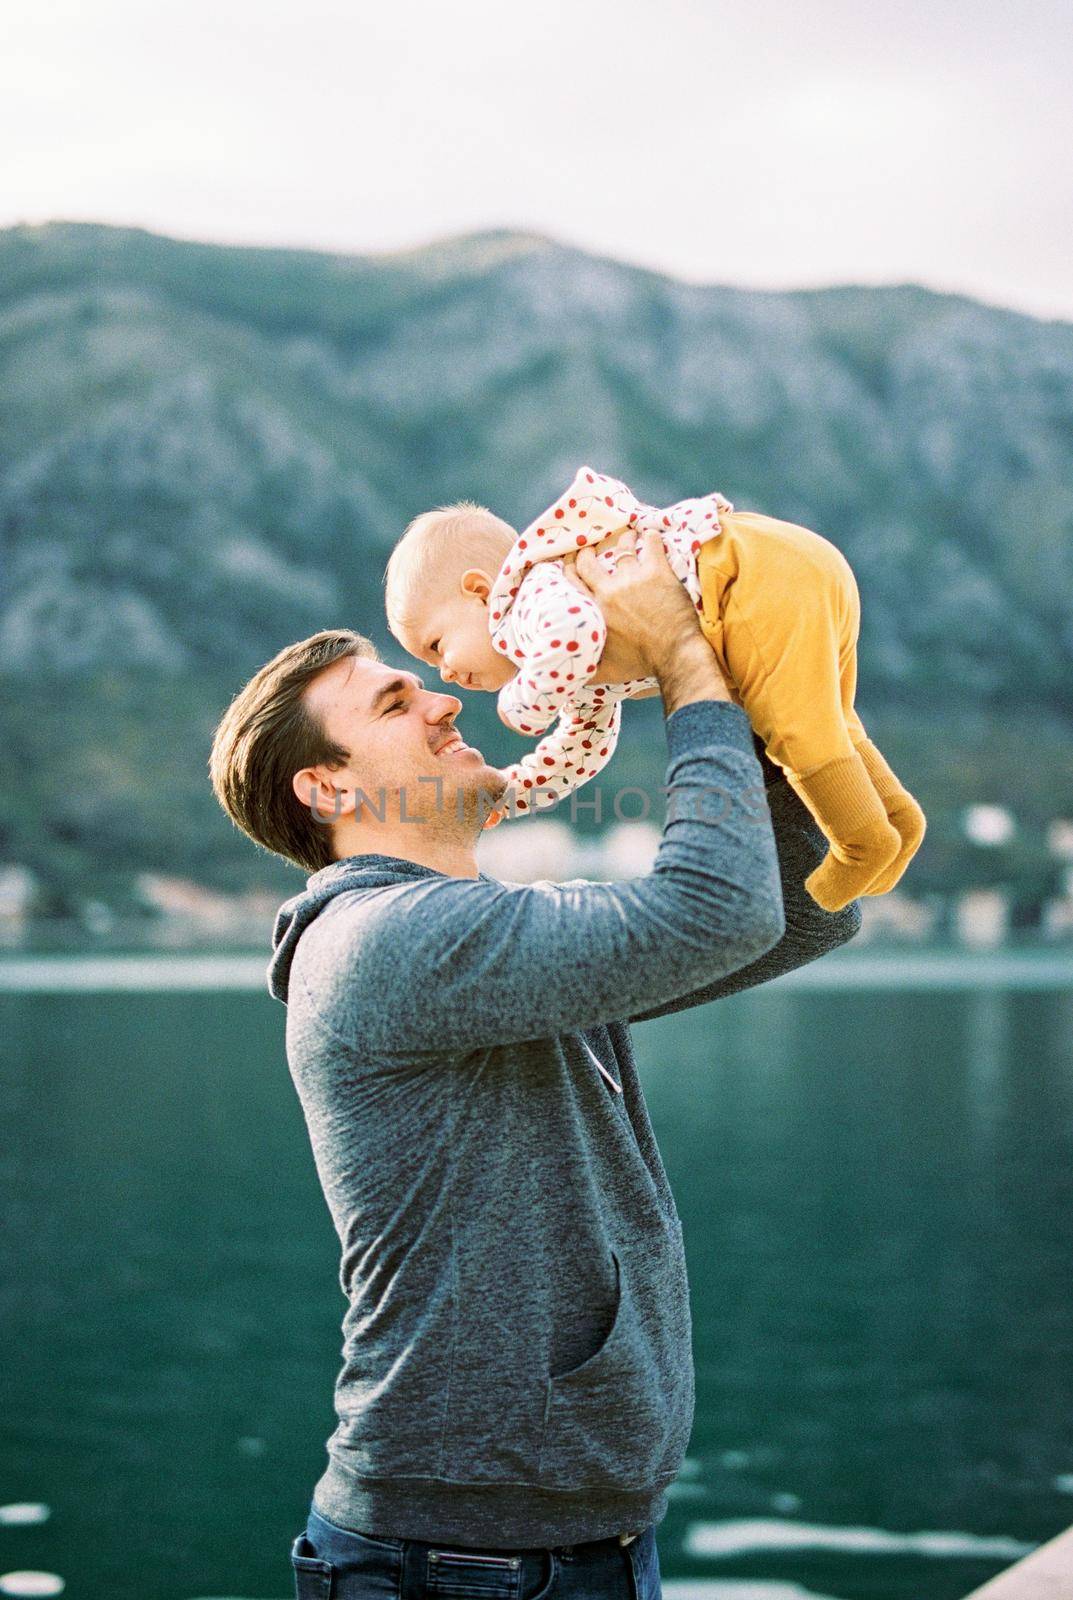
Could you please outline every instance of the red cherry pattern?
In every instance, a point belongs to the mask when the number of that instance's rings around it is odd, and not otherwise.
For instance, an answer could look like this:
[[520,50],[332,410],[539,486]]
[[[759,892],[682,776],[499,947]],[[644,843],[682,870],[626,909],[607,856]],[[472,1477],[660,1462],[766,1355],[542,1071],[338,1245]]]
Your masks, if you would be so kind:
[[[703,609],[696,561],[702,543],[723,533],[718,514],[734,507],[718,492],[658,509],[638,501],[624,483],[586,466],[579,469],[569,489],[515,540],[489,595],[491,636],[496,649],[523,665],[499,692],[498,706],[503,720],[519,731],[530,734],[556,724],[531,753],[506,769],[515,793],[515,810],[542,809],[596,775],[617,746],[622,699],[653,684],[653,679],[635,679],[612,685],[591,685],[607,633],[598,605],[566,579],[562,557],[622,525],[659,533],[671,568],[687,589],[698,612]],[[543,804],[523,794],[537,786]]]

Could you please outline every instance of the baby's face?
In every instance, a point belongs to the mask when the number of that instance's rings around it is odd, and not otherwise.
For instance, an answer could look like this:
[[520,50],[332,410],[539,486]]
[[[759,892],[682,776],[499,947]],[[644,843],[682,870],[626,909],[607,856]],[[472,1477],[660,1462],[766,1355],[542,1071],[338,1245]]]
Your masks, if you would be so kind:
[[444,682],[494,693],[515,675],[517,667],[495,648],[489,632],[488,598],[493,579],[481,569],[469,568],[459,579],[457,589],[448,588],[439,601],[431,603],[402,642],[410,652],[439,671]]

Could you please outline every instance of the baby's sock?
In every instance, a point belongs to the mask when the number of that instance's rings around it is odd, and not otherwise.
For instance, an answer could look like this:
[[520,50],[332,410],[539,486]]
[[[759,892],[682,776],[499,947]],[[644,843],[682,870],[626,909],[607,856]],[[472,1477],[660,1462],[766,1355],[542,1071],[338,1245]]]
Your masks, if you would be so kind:
[[821,907],[834,913],[867,889],[879,873],[887,869],[900,851],[901,837],[886,815],[886,810],[859,754],[837,759],[805,777],[794,777],[793,784],[828,838],[831,849],[821,864],[805,879],[805,887]]
[[855,746],[883,804],[888,818],[900,836],[901,846],[897,855],[862,892],[868,895],[878,895],[886,892],[896,884],[919,847],[926,829],[925,815],[918,803],[900,782],[874,743],[866,739]]

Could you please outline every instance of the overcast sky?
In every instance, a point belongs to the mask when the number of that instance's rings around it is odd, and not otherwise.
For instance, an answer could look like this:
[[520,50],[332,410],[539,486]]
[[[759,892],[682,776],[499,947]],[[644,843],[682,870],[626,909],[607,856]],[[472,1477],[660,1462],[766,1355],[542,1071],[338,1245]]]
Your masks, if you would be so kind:
[[486,226],[530,229],[693,281],[772,287],[915,280],[1048,316],[1073,317],[1073,7],[1065,0],[885,0],[737,0],[729,6],[695,0],[398,0],[375,6],[331,0],[7,0],[0,65],[0,224],[66,218],[139,225],[184,237],[376,253]]

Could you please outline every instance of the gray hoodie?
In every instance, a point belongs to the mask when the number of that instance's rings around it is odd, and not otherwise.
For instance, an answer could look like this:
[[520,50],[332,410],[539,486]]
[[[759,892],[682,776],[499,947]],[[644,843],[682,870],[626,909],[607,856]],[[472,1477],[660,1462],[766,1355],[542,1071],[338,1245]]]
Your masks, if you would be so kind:
[[813,902],[802,882],[823,857],[827,843],[804,807],[760,751],[743,709],[727,701],[689,702],[668,717],[667,819],[653,870],[625,883],[517,883],[453,877],[396,856],[353,855],[316,872],[276,916],[269,990],[287,1005],[286,1048],[321,1183],[342,1247],[340,1282],[347,1304],[327,1470],[314,1488],[314,1505],[332,1521],[367,1534],[472,1545],[558,1546],[658,1524],[688,1445],[694,1409],[690,1306],[681,1226],[648,1115],[631,1047],[629,1023],[699,1004],[774,977],[848,940],[861,925],[857,903],[832,916]]

